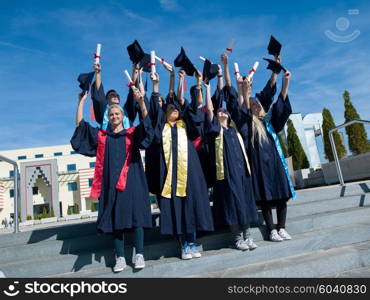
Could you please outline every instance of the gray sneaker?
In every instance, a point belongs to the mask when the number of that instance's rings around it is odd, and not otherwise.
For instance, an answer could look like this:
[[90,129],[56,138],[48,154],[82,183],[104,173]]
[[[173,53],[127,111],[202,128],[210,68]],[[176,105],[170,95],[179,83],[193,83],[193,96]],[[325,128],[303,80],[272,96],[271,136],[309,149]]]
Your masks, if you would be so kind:
[[115,273],[123,271],[126,266],[126,262],[124,257],[121,256],[116,259],[116,263],[114,267],[113,266],[113,270]]
[[283,240],[282,238],[278,233],[276,229],[273,229],[270,234],[270,241],[277,242],[282,242]]
[[134,265],[135,269],[143,269],[145,266],[145,262],[144,258],[142,254],[136,254],[135,257],[134,261]]

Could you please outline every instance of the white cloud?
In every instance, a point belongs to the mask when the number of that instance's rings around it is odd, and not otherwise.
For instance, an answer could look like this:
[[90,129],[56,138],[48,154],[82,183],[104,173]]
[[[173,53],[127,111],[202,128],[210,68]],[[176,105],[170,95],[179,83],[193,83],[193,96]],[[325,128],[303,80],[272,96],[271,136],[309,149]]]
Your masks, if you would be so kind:
[[163,10],[170,11],[176,11],[180,9],[181,7],[176,0],[160,0],[160,5]]

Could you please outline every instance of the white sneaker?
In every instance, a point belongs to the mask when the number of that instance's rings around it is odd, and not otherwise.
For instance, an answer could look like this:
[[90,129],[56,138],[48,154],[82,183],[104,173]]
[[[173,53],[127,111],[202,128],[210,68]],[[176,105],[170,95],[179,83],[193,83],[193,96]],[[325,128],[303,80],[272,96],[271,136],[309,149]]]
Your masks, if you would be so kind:
[[197,248],[196,243],[189,243],[189,251],[193,259],[194,258],[200,258],[202,255],[201,254]]
[[270,234],[270,240],[274,242],[282,242],[283,240],[282,238],[278,233],[276,229],[273,229]]
[[144,258],[142,254],[136,254],[134,260],[134,268],[137,269],[143,269],[145,266],[145,262]]
[[245,251],[243,250],[248,250],[249,248],[246,241],[244,240],[243,235],[242,233],[241,235],[240,235],[236,237],[235,246],[238,250],[240,250]]
[[281,228],[278,233],[280,237],[284,240],[291,240],[292,238],[287,232],[284,228]]
[[121,256],[116,259],[116,263],[114,267],[113,266],[113,271],[117,273],[118,272],[119,272],[123,271],[126,266],[126,262],[124,257]]
[[245,241],[248,247],[248,248],[252,250],[257,248],[258,246],[255,242],[254,244],[253,238],[250,237],[245,240]]
[[187,260],[192,259],[192,255],[191,255],[189,246],[184,246],[186,247],[182,247],[182,252],[181,257],[183,260]]

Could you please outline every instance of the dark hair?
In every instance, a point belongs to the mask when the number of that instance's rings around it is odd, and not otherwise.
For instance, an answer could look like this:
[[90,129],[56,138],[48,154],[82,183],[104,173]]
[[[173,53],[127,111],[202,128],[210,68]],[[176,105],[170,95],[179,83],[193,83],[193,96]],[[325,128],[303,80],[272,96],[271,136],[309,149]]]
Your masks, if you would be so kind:
[[119,95],[115,90],[112,89],[110,90],[106,93],[106,98],[107,102],[110,98],[117,97],[120,101],[120,97]]

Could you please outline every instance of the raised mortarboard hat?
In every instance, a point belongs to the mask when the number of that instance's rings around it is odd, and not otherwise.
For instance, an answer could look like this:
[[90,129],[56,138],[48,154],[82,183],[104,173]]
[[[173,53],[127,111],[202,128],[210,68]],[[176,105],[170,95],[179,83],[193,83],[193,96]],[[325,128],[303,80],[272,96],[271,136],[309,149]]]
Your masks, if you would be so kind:
[[270,40],[268,46],[268,53],[276,57],[280,55],[280,53],[282,46],[280,42],[278,42],[271,34]]
[[204,63],[203,70],[203,79],[207,82],[208,80],[208,82],[215,77],[218,73],[218,65],[216,64],[212,64],[210,60],[206,59]]
[[83,73],[79,75],[77,79],[80,84],[79,86],[82,90],[83,91],[89,91],[90,89],[91,83],[93,79],[95,72],[91,72],[89,73]]
[[174,61],[174,62],[175,67],[180,67],[185,71],[187,75],[192,76],[193,76],[195,72],[197,72],[196,68],[194,66],[187,56],[186,55],[184,50],[181,46],[181,51]]
[[269,69],[273,71],[274,73],[279,74],[281,71],[282,69],[285,73],[287,71],[281,64],[271,59],[266,58],[262,58],[268,62],[267,70],[268,69]]
[[136,39],[134,42],[127,47],[127,49],[129,56],[130,60],[135,64],[139,63],[143,58],[144,58],[145,54],[138,41]]
[[144,57],[140,60],[139,65],[141,67],[143,67],[143,71],[146,72],[151,72],[151,67],[150,62],[151,64],[151,59],[150,54],[144,54]]

